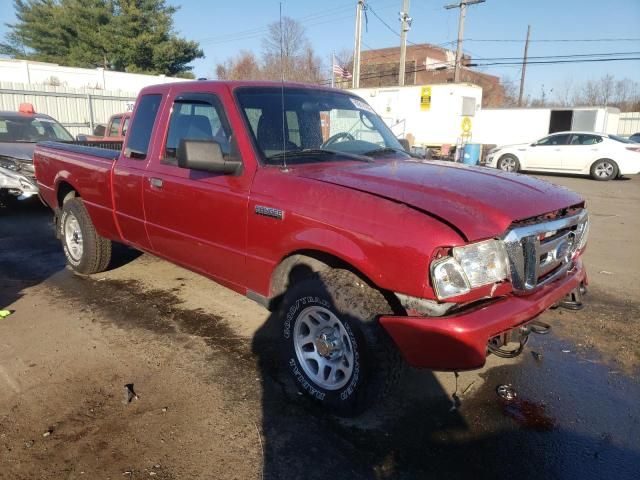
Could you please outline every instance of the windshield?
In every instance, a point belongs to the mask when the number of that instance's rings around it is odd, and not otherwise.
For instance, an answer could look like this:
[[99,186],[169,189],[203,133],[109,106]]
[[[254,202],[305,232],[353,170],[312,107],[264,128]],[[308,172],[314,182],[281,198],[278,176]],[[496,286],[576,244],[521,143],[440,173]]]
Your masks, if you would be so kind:
[[5,116],[0,115],[0,142],[7,143],[32,143],[49,140],[54,141],[72,141],[73,137],[69,134],[63,126],[51,119],[47,118],[15,115]]
[[280,87],[238,88],[237,98],[248,123],[253,137],[265,160],[270,163],[282,163],[285,158],[288,163],[303,163],[342,160],[370,160],[371,156],[391,154],[409,158],[394,135],[367,103],[356,97],[339,92],[304,89],[284,88],[284,101]]

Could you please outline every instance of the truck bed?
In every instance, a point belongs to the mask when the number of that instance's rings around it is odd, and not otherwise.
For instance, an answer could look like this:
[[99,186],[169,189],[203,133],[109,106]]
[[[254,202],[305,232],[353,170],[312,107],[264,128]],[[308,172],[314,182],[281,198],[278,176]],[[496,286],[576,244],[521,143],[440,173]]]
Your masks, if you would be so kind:
[[111,172],[113,164],[120,154],[123,142],[74,142],[70,143],[50,142],[38,143],[34,152],[34,161],[41,198],[55,210],[61,206],[65,193],[71,189],[82,192],[83,201],[100,234],[108,238],[115,239],[119,237],[113,216],[113,205],[111,191]]

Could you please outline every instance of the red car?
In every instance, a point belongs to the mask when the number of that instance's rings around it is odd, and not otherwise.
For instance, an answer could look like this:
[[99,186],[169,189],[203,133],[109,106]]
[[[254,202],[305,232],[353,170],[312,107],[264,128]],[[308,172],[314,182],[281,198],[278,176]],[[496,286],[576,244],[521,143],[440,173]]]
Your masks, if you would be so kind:
[[512,357],[520,353],[529,333],[546,329],[535,317],[571,293],[578,295],[587,278],[581,259],[586,243],[589,222],[583,199],[573,192],[530,177],[447,162],[418,161],[405,152],[392,133],[364,100],[347,92],[307,85],[240,82],[192,82],[148,87],[140,93],[122,152],[54,143],[39,143],[35,153],[36,174],[42,198],[54,211],[68,265],[82,275],[107,269],[114,240],[144,250],[200,273],[279,312],[283,365],[306,394],[333,410],[350,413],[362,408],[379,394],[404,360],[415,367],[449,370],[482,368],[489,352]]

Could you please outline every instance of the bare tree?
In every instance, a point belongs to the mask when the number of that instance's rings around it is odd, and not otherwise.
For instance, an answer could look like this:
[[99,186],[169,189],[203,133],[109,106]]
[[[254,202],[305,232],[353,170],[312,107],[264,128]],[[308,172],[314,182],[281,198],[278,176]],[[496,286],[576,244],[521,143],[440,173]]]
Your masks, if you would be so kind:
[[[519,88],[519,83],[510,77],[502,77],[500,81],[503,90],[503,94],[501,101],[499,105],[490,105],[493,106],[505,107],[509,108],[518,106]],[[523,97],[522,107],[528,106],[529,97]],[[483,106],[485,106],[484,103],[484,90],[483,93]]]
[[246,51],[241,51],[237,57],[226,60],[225,62],[216,66],[216,74],[218,79],[225,80],[256,80],[262,78],[262,74],[261,67],[258,60],[252,52]]
[[302,24],[289,17],[283,17],[281,22],[274,22],[269,25],[267,34],[263,41],[263,58],[265,71],[268,77],[275,80],[283,77],[288,80],[303,80],[308,72],[301,72],[299,68],[304,68],[306,50],[311,49]]
[[569,107],[572,103],[572,96],[574,88],[574,83],[573,78],[567,77],[559,84],[555,90],[555,103],[559,106],[564,107]]
[[292,18],[286,16],[282,18],[282,28],[279,22],[273,22],[268,27],[268,32],[266,36],[263,40],[263,52],[265,57],[275,57],[280,58],[281,49],[282,48],[283,59],[287,60],[302,56],[305,50],[309,47],[309,43],[304,28],[301,23]]

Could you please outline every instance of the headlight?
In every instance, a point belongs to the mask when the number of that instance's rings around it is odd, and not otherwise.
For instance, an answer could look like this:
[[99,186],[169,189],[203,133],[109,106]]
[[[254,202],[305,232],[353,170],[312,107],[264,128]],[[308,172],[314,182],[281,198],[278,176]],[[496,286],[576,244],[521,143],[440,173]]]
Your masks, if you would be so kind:
[[489,240],[461,247],[453,247],[453,256],[434,261],[431,268],[432,282],[439,300],[467,293],[473,288],[501,281],[508,277],[508,258],[503,242],[496,240]]
[[463,271],[459,263],[452,257],[447,257],[433,263],[431,269],[432,282],[434,286],[438,298],[443,299],[467,293],[471,290],[468,280]]
[[578,252],[584,249],[586,245],[588,238],[589,234],[590,224],[589,218],[587,218],[585,222],[578,226],[578,230],[579,242],[575,252]]

